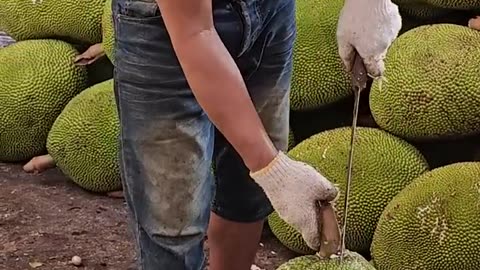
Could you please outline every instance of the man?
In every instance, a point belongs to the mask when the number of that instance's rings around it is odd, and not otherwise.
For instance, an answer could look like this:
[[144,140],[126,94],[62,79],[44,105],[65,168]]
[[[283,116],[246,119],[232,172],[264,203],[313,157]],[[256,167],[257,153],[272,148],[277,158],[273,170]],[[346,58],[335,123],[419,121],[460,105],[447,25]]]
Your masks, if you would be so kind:
[[[299,230],[310,247],[317,249],[320,245],[317,233],[316,200],[333,200],[337,193],[333,185],[318,172],[308,165],[289,159],[286,155],[289,119],[289,93],[292,65],[292,49],[295,36],[295,0],[113,0],[113,10],[116,35],[115,78],[115,89],[121,126],[121,167],[125,196],[134,221],[135,239],[139,249],[139,264],[143,270],[200,270],[204,262],[203,241],[208,226],[208,239],[210,251],[209,270],[250,270],[258,245],[264,219],[275,209],[284,220]],[[383,67],[382,57],[400,29],[400,19],[397,8],[388,0],[347,0],[338,27],[339,52],[348,69],[352,65],[354,48],[360,53],[372,77],[381,75]],[[212,176],[211,161],[215,164],[215,182]]]

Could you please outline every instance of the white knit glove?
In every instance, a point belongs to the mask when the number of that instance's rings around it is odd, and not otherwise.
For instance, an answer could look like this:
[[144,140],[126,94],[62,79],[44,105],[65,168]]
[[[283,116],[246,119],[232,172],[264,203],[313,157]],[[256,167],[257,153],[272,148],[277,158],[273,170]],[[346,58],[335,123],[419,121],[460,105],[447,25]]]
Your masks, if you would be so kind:
[[402,26],[402,22],[397,5],[388,0],[346,0],[340,14],[337,29],[337,39],[339,54],[349,73],[352,69],[355,55],[355,49],[362,58],[369,75],[376,78],[382,76],[384,71],[384,64],[383,60],[388,49],[397,36]]
[[301,233],[308,246],[314,250],[319,250],[320,245],[319,224],[318,210],[316,209],[318,201],[330,201],[336,198],[338,192],[334,185],[312,167],[304,163],[290,159],[283,152],[279,152],[275,159],[268,165],[264,168],[256,172],[251,172],[250,175],[263,189],[270,201],[273,207],[282,219]]

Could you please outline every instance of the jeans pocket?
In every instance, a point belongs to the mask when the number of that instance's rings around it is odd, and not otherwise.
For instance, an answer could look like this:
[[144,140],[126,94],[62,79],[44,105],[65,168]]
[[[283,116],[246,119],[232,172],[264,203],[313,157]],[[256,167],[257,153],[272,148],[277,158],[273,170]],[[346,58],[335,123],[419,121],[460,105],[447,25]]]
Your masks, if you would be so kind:
[[161,14],[158,5],[155,0],[116,0],[116,15],[119,19],[126,20],[134,21],[138,21],[161,20]]

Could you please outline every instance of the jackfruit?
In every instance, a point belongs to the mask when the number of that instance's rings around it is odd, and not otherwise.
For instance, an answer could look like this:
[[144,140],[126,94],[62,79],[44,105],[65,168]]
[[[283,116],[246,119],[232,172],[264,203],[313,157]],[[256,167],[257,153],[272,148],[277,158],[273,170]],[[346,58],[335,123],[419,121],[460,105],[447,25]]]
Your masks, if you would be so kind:
[[102,17],[102,46],[104,50],[106,55],[111,62],[114,63],[114,42],[115,38],[113,25],[112,10],[112,0],[105,0],[104,11]]
[[348,251],[344,256],[343,261],[340,261],[340,257],[335,257],[323,259],[316,255],[309,255],[297,257],[293,258],[279,266],[276,270],[376,270],[367,260],[357,253]]
[[[369,256],[369,249],[377,221],[384,208],[391,199],[416,177],[428,170],[428,164],[418,150],[405,141],[379,129],[364,127],[357,127],[357,135],[355,143],[353,177],[350,194],[348,222],[346,237],[346,248],[364,255]],[[288,152],[288,156],[295,160],[303,161],[316,169],[329,180],[337,185],[340,191],[339,197],[334,206],[338,212],[339,223],[343,214],[344,191],[347,178],[347,168],[351,131],[350,127],[342,127],[317,134],[301,142]],[[286,247],[295,251],[309,251],[308,247],[297,231],[284,223],[275,220],[275,215],[271,214],[267,220],[273,233]],[[300,252],[306,254],[311,252]]]
[[31,39],[41,39],[46,38],[59,39],[73,43],[83,43],[94,44],[100,42],[102,37],[101,32],[101,24],[104,2],[106,0],[84,0],[80,1],[72,0],[2,0],[0,11],[0,29],[4,30],[17,41]]
[[372,86],[370,93],[370,106],[372,114],[376,122],[381,128],[401,137],[413,140],[420,140],[442,138],[456,138],[480,133],[480,66],[478,62],[480,55],[480,32],[463,26],[450,24],[438,24],[421,26],[406,32],[395,40],[387,53],[385,75],[386,79],[382,83],[375,81]]
[[295,139],[294,134],[291,128],[289,128],[288,143],[288,150],[289,150],[294,147],[296,143],[295,144]]
[[436,18],[447,15],[447,14],[451,12],[451,10],[442,8],[435,7],[427,4],[418,3],[414,3],[414,4],[409,3],[404,5],[400,4],[399,7],[400,14],[402,15],[402,24],[403,22],[403,16],[409,16],[424,19],[431,19]]
[[0,50],[0,161],[9,162],[23,161],[44,153],[48,132],[57,117],[68,102],[86,87],[88,75],[85,67],[76,66],[73,61],[78,52],[69,44],[62,41],[44,39],[46,40],[32,40],[16,42]]
[[476,9],[480,8],[480,1],[478,0],[454,0],[456,1],[448,0],[423,0],[425,3],[434,6],[441,8],[455,9],[462,10],[469,10]]
[[324,105],[329,104],[351,95],[351,86],[350,77],[344,68],[338,52],[336,36],[337,21],[344,2],[343,0],[300,0],[296,2],[297,37],[294,45],[293,62],[293,68],[291,92],[291,110],[308,110],[318,108]]
[[420,176],[398,194],[385,208],[379,220],[372,243],[372,253],[377,270],[411,270],[415,269],[430,270],[475,270],[480,269],[480,209],[480,162],[463,162],[449,165],[432,170]]
[[48,136],[47,147],[49,153],[63,173],[82,188],[95,192],[107,192],[121,190],[121,184],[118,163],[118,151],[119,121],[116,108],[113,86],[113,80],[107,80],[85,90],[70,101],[54,123]]

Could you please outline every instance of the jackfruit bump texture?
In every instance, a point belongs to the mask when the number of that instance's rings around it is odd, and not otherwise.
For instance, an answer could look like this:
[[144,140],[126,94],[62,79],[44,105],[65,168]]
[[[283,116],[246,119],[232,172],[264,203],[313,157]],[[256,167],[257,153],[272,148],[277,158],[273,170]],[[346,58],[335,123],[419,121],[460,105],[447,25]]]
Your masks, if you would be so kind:
[[476,9],[480,8],[480,1],[478,0],[426,0],[422,0],[426,3],[436,7],[452,9],[469,10]]
[[[428,164],[419,151],[408,143],[382,130],[368,127],[357,127],[357,135],[355,143],[353,175],[350,197],[348,223],[346,237],[346,247],[365,256],[369,254],[370,245],[377,222],[384,208],[391,199],[416,177],[428,170]],[[312,166],[328,179],[337,185],[340,191],[337,203],[333,203],[341,222],[345,186],[347,178],[347,168],[351,131],[350,127],[342,127],[317,134],[303,141],[287,153],[292,159],[302,161]],[[303,240],[293,228],[281,223],[275,222],[281,226],[271,226],[271,230],[277,238],[283,242],[287,242],[286,247],[294,247],[298,250],[305,249],[306,244]],[[293,242],[302,239],[302,243],[295,242],[289,243],[290,238]]]
[[309,255],[297,257],[293,258],[279,266],[276,270],[344,270],[375,270],[375,268],[362,256],[355,252],[348,251],[344,256],[343,261],[340,261],[340,257],[335,257],[324,259],[321,258],[316,255]]
[[376,122],[381,128],[401,137],[415,140],[465,136],[480,133],[480,66],[477,61],[480,57],[480,32],[463,26],[450,24],[437,24],[417,27],[403,34],[394,41],[387,54],[385,76],[387,80],[382,82],[381,88],[378,81],[373,82],[370,94],[370,106],[372,114]]
[[307,110],[321,107],[323,105],[329,104],[351,95],[351,88],[350,77],[343,67],[338,51],[336,37],[337,19],[338,21],[340,11],[343,6],[343,0],[300,0],[296,2],[297,35],[294,47],[292,87],[291,92],[291,106],[292,110]]
[[49,153],[63,173],[84,189],[95,192],[107,192],[121,190],[121,185],[118,164],[118,145],[117,140],[119,132],[119,122],[116,109],[113,85],[113,78],[93,86],[85,90],[70,101],[55,122],[48,136],[47,147]]
[[291,128],[289,128],[288,141],[288,150],[289,150],[295,146],[295,141],[294,134]]
[[[439,8],[431,5],[419,3],[409,3],[405,4],[399,4],[399,10],[402,16],[407,15],[405,16],[410,16],[421,19],[428,19],[437,18],[441,16],[444,16],[450,13],[452,11],[449,9]],[[402,23],[403,25],[403,21],[402,19]],[[400,2],[402,1],[397,1]]]
[[106,55],[111,62],[114,63],[113,52],[114,54],[114,38],[115,40],[114,33],[112,13],[112,0],[106,0],[105,2],[103,15],[102,18],[102,46],[106,54]]
[[105,0],[84,0],[80,1],[74,0],[2,0],[0,11],[0,28],[8,33],[16,40],[50,38],[61,39],[70,42],[92,44],[101,42],[101,22],[103,10],[103,4]]
[[372,252],[377,270],[411,270],[415,269],[430,270],[476,270],[480,269],[480,162],[460,162],[438,168],[422,175],[416,179],[396,196],[387,206],[383,212],[377,226],[372,244]]
[[278,213],[274,211],[268,217],[267,221],[270,228],[272,232],[281,243],[290,250],[295,252],[299,254],[313,254],[316,252],[309,248],[304,241],[301,234],[279,217]]
[[86,87],[87,81],[87,73],[86,68],[74,65],[74,59],[78,52],[70,45],[62,41],[46,40],[32,40],[16,42],[0,50],[0,161],[9,162],[23,161],[46,152],[45,146],[49,129],[66,104],[76,95]]

